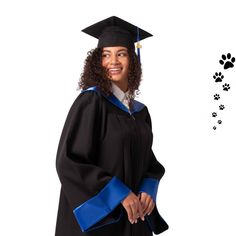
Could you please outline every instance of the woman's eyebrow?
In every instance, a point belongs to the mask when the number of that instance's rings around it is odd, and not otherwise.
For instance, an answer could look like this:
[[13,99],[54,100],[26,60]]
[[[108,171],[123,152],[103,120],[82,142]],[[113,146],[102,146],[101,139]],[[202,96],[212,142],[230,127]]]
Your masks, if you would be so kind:
[[108,50],[103,50],[103,52],[111,52]]
[[[119,49],[117,52],[123,51],[126,52],[128,51],[125,49]],[[104,49],[103,52],[112,52],[110,50]]]
[[127,52],[127,50],[125,49],[121,49],[116,52],[118,52],[122,51]]

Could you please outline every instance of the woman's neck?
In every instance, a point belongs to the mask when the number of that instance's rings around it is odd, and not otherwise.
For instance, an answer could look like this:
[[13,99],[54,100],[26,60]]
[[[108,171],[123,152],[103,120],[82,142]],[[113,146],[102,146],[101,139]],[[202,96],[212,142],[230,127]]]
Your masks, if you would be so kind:
[[123,82],[117,81],[111,81],[120,88],[124,93],[127,92],[128,88],[128,84]]

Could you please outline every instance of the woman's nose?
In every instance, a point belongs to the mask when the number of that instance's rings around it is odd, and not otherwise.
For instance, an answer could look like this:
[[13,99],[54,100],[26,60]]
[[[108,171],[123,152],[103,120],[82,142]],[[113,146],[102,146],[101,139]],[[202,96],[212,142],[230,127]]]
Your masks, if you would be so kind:
[[111,63],[115,64],[119,62],[118,57],[116,55],[112,55],[110,59],[111,59],[110,62]]

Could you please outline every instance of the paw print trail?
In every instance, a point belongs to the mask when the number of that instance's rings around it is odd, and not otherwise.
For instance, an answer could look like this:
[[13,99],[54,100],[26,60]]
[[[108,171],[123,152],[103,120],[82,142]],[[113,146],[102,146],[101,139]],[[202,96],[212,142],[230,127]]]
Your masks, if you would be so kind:
[[[232,68],[234,67],[235,59],[235,57],[231,56],[231,53],[226,53],[228,54],[222,54],[222,58],[219,61],[220,64],[223,65],[223,69],[228,70],[226,69]],[[213,76],[214,82],[216,82],[218,84],[222,82],[223,82],[224,76],[222,73],[223,72],[215,72],[215,74]],[[219,116],[221,111],[225,109],[225,105],[221,103],[222,104],[218,105],[219,112],[214,111],[211,114],[214,120],[215,119]],[[228,92],[230,89],[230,84],[228,83],[224,83],[222,86],[222,91],[224,91]],[[219,93],[215,93],[213,96],[214,100],[216,101],[220,99],[221,99],[222,101],[221,96]],[[222,124],[222,120],[218,118],[217,118],[217,124],[213,126],[213,130],[215,130],[217,129],[217,125],[221,125]]]

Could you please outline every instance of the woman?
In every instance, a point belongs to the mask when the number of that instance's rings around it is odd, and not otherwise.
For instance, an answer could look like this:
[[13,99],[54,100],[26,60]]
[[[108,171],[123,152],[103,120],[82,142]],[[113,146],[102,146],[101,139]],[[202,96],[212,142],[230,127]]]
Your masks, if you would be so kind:
[[99,39],[97,48],[90,51],[86,60],[84,70],[79,85],[82,91],[75,100],[70,109],[60,139],[57,154],[56,168],[62,185],[58,213],[56,229],[56,236],[108,236],[150,236],[154,231],[157,235],[169,227],[159,214],[155,202],[159,182],[164,173],[164,168],[156,159],[152,150],[152,138],[151,119],[147,107],[143,104],[135,100],[135,92],[139,86],[141,78],[141,66],[134,49],[134,43],[151,35],[143,30],[139,29],[138,38],[134,39],[137,31],[137,27],[117,17],[112,16],[85,29],[82,31]]

